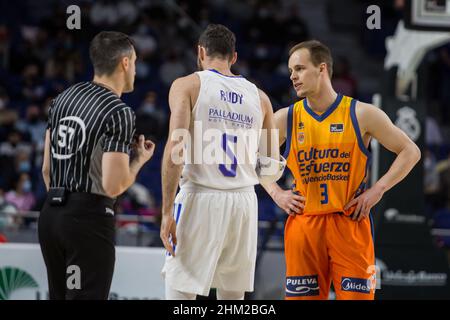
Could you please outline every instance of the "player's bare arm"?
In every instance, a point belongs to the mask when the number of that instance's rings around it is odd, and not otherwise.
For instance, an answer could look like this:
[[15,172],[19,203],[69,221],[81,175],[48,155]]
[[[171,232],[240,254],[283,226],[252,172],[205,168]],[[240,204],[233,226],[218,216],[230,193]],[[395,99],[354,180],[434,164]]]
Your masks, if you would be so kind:
[[172,215],[172,211],[177,189],[182,172],[183,164],[176,164],[173,160],[172,153],[179,145],[182,141],[175,141],[171,139],[173,132],[178,129],[189,129],[192,108],[194,105],[199,91],[200,81],[197,75],[191,73],[191,75],[175,80],[172,85],[169,92],[169,106],[171,111],[168,140],[164,152],[162,166],[162,219],[160,236],[165,247],[174,257],[175,255],[170,240],[172,240],[173,245],[176,245],[176,224]]
[[[304,207],[304,203],[305,199],[303,196],[295,194],[290,190],[284,190],[279,186],[277,182],[274,182],[270,184],[262,184],[267,193],[271,196],[275,203],[289,215],[301,214]],[[289,108],[287,107],[279,110],[274,114],[274,120],[276,128],[279,130],[279,142],[280,146],[285,143],[287,135],[287,120]]]
[[359,221],[368,216],[371,208],[379,202],[383,194],[405,178],[420,159],[421,153],[416,144],[400,129],[393,124],[389,118],[383,111],[372,105],[360,102],[356,104],[356,114],[363,139],[367,143],[371,136],[387,149],[398,155],[387,173],[380,178],[371,188],[367,190],[358,197],[350,201],[344,208],[346,210],[353,206],[356,206],[352,219]]
[[286,140],[287,136],[287,122],[289,107],[286,107],[279,110],[274,114],[274,118],[275,124],[277,129],[279,129],[279,140],[280,146],[284,144]]
[[46,189],[48,192],[50,185],[50,131],[48,128],[46,131],[45,137],[44,154],[42,168],[42,174]]
[[265,137],[261,140],[261,144],[259,149],[261,154],[261,151],[264,156],[270,157],[274,159],[279,159],[280,156],[279,151],[279,143],[272,143],[271,135],[273,134],[273,130],[277,129],[275,122],[273,110],[272,105],[269,98],[266,93],[259,89],[259,94],[261,102],[261,107],[264,117],[263,126],[262,124],[263,133],[265,133]]

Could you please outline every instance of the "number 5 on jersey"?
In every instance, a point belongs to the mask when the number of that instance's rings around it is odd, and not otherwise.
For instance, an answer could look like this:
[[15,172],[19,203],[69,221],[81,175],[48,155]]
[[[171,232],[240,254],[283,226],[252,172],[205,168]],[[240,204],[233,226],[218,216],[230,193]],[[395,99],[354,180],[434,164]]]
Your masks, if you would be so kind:
[[232,150],[228,147],[228,142],[234,143],[236,146],[237,142],[237,136],[231,135],[224,133],[222,136],[222,148],[228,158],[229,157],[232,161],[232,163],[230,169],[227,168],[225,164],[219,164],[219,169],[224,176],[227,177],[236,177],[237,161],[237,159],[235,155]]

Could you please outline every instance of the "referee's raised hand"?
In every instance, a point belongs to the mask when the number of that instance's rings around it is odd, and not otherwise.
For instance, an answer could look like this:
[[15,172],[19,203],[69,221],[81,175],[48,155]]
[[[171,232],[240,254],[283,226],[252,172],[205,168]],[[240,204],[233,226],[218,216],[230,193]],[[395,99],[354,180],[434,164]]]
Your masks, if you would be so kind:
[[144,135],[140,134],[138,138],[136,143],[133,144],[133,150],[136,156],[137,161],[144,163],[151,159],[153,155],[155,148],[155,143],[150,140],[145,140],[145,139]]

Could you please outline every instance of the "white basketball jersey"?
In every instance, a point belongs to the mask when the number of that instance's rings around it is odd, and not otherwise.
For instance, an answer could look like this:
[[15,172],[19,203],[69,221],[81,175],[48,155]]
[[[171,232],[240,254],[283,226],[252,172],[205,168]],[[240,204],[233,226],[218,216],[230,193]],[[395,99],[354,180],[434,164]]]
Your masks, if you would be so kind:
[[263,116],[259,94],[257,87],[252,83],[240,76],[225,76],[215,70],[205,70],[197,73],[200,79],[200,89],[197,101],[192,111],[190,127],[191,142],[188,146],[180,186],[190,182],[204,187],[224,190],[248,187],[259,183],[255,170],[259,141],[263,120]]

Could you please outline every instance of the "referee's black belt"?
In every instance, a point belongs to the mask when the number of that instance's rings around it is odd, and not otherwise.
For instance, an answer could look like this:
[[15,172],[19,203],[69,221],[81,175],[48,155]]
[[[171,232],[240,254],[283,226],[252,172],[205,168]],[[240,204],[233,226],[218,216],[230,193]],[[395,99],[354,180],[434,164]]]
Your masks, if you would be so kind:
[[109,197],[97,194],[88,193],[84,192],[71,192],[67,191],[66,196],[69,201],[72,200],[76,202],[93,202],[104,205],[109,207],[113,207],[115,203],[115,199],[113,199]]
[[51,188],[48,192],[48,200],[52,206],[63,206],[69,203],[76,203],[81,206],[85,205],[92,206],[92,204],[106,206],[104,207],[114,208],[115,203],[115,199],[106,196],[84,192],[71,192],[62,188]]

